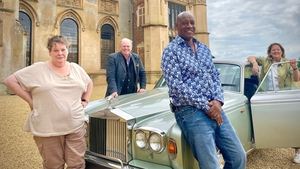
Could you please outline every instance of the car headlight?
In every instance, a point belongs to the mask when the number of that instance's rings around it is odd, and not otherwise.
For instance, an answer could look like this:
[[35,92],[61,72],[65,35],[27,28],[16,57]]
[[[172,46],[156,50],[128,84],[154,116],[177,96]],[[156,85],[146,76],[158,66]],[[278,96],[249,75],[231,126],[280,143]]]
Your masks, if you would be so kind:
[[146,147],[147,141],[146,134],[142,131],[138,131],[136,134],[136,144],[139,148],[143,148],[142,149]]
[[163,137],[160,135],[156,133],[152,133],[149,138],[149,145],[152,150],[156,152],[161,152],[164,147],[163,146]]

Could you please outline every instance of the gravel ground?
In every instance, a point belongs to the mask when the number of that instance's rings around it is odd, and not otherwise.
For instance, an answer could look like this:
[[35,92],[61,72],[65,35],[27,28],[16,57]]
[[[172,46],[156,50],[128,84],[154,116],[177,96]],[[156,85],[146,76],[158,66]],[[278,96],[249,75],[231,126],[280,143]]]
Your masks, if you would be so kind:
[[[31,134],[22,131],[22,127],[29,109],[29,108],[25,102],[16,96],[8,95],[4,96],[0,96],[0,165],[0,169],[38,169],[42,168],[42,161],[31,135]],[[297,165],[292,162],[293,154],[293,149],[289,148],[287,149],[265,149],[255,150],[251,152],[248,156],[247,169],[300,169],[300,164]],[[105,95],[104,94],[105,86],[95,86],[92,98],[93,99],[99,98]]]

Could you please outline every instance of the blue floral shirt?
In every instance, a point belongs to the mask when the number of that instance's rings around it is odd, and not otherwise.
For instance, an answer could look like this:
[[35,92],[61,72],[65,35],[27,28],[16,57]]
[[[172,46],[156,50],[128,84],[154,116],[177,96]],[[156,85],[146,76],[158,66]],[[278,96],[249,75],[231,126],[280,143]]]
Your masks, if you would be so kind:
[[193,39],[196,48],[196,52],[193,52],[192,48],[179,36],[175,36],[177,37],[164,49],[162,58],[162,62],[161,66],[163,73],[164,77],[169,88],[169,96],[172,103],[176,106],[184,106],[188,105],[196,107],[204,111],[208,111],[209,109],[208,102],[212,100],[218,100],[223,103],[224,101],[223,91],[221,85],[219,77],[219,73],[215,67],[213,63],[211,53],[207,46],[206,46],[195,39]]

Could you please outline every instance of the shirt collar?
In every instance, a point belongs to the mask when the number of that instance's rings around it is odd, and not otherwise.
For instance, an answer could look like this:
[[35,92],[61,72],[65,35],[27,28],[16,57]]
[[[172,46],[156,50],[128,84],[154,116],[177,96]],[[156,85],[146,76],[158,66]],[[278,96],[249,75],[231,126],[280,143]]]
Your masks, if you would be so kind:
[[[186,43],[186,42],[183,38],[178,35],[177,35],[174,40],[176,40],[174,41],[178,43],[176,44],[179,44]],[[192,38],[193,42],[195,43],[198,41],[194,38]]]

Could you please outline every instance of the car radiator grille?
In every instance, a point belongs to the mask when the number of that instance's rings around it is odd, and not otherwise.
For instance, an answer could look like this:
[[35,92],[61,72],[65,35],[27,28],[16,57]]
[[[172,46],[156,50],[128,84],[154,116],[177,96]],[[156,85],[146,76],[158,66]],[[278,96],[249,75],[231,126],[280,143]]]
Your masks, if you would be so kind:
[[121,161],[126,162],[128,161],[127,144],[127,136],[128,132],[127,127],[127,123],[125,122],[121,122],[120,120],[104,119],[90,117],[89,140],[89,148],[92,152],[100,154],[107,157],[120,159]]

